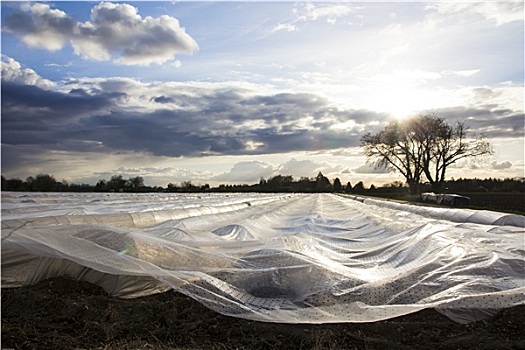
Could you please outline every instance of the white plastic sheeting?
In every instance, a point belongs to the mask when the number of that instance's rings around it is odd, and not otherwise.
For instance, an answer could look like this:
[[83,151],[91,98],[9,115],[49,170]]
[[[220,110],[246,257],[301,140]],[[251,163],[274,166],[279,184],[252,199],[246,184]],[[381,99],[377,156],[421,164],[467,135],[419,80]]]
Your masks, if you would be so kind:
[[97,284],[113,295],[130,298],[175,289],[223,314],[261,321],[295,323],[364,322],[381,320],[411,313],[426,308],[435,308],[458,322],[469,322],[502,308],[525,304],[525,221],[523,216],[484,211],[432,208],[354,197],[349,198],[328,194],[61,194],[9,193],[2,193],[2,287],[32,284],[52,276],[65,275]]

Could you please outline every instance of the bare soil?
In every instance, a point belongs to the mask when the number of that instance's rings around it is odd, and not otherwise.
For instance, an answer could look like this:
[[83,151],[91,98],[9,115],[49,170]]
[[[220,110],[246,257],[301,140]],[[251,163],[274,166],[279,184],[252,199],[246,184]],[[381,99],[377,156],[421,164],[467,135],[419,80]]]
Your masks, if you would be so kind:
[[384,321],[371,323],[345,323],[317,325],[264,323],[223,316],[208,309],[192,299],[174,291],[142,298],[127,300],[109,296],[100,288],[91,284],[62,278],[54,278],[29,287],[1,290],[1,345],[2,349],[223,349],[459,349],[525,349],[525,305],[501,311],[490,320],[463,325],[454,322],[432,309]]

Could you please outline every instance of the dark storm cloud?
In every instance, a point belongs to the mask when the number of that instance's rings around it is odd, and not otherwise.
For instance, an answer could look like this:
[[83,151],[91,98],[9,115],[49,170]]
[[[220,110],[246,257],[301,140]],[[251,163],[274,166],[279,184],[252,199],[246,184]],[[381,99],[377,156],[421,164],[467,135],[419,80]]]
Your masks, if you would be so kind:
[[448,123],[452,125],[458,121],[463,122],[469,127],[469,132],[477,134],[483,134],[492,138],[507,137],[523,137],[525,124],[525,116],[523,113],[500,107],[498,104],[480,106],[475,108],[462,106],[439,109],[432,111],[438,116],[446,119]]
[[[352,111],[337,111],[327,101],[312,94],[278,94],[263,96],[245,94],[246,90],[233,87],[226,90],[210,87],[185,91],[157,94],[147,97],[147,91],[125,94],[119,91],[122,85],[116,82],[106,84],[98,82],[90,88],[84,83],[76,87],[71,84],[68,92],[42,89],[36,86],[7,81],[2,81],[2,135],[4,144],[38,145],[44,148],[60,150],[117,152],[124,151],[146,152],[161,156],[195,156],[211,154],[230,155],[274,153],[293,151],[313,151],[355,146],[359,145],[359,138],[343,130],[331,130],[332,126],[352,119]],[[146,98],[149,103],[147,107],[131,104],[134,95]],[[186,108],[164,108],[165,103],[179,104],[179,100]],[[369,119],[379,120],[384,116],[368,111]],[[317,123],[316,118],[323,118],[323,123]],[[360,119],[364,111],[358,111]],[[160,87],[167,91],[170,87]]]
[[[6,81],[2,81],[2,106],[8,113],[11,108],[18,110],[40,108],[44,108],[48,114],[44,119],[55,118],[61,120],[70,116],[79,115],[86,113],[92,113],[115,104],[116,100],[125,96],[125,94],[119,92],[99,93],[101,94],[92,95],[82,89],[74,89],[66,93],[43,89],[34,85],[27,85]],[[10,116],[11,112],[6,115]]]
[[124,95],[120,93],[103,93],[96,95],[91,95],[79,90],[75,90],[70,93],[64,93],[43,89],[34,85],[28,85],[7,81],[2,81],[1,101],[2,111],[2,142],[11,144],[50,143],[60,143],[60,139],[56,139],[57,134],[61,129],[70,130],[83,115],[106,112],[120,98]]
[[367,163],[364,164],[352,170],[356,173],[361,174],[384,174],[389,173],[389,170],[383,166]]
[[[141,114],[122,113],[114,112],[110,114],[81,119],[82,128],[75,133],[69,131],[69,135],[76,134],[78,138],[85,138],[99,141],[111,150],[121,150],[144,151],[157,155],[174,156],[195,156],[207,154],[215,154],[230,155],[276,153],[292,151],[309,151],[354,146],[358,145],[359,139],[349,137],[347,133],[324,130],[312,130],[297,127],[295,120],[284,126],[279,124],[285,117],[278,118],[273,114],[258,114],[258,118],[254,119],[255,110],[243,111],[227,108],[234,120],[230,119],[225,111],[226,105],[219,108],[208,108],[204,114],[200,111],[185,111],[157,110]],[[244,113],[252,114],[251,120],[244,126],[237,125],[238,117]],[[276,124],[268,127],[255,126],[254,122]],[[253,149],[248,146],[250,142],[261,145]]]
[[503,161],[505,162],[498,163],[495,161],[494,161],[491,163],[492,169],[499,170],[504,169],[508,169],[512,167],[512,163],[508,161]]
[[173,98],[164,96],[160,96],[152,98],[153,101],[159,103],[163,104],[168,103],[172,103],[176,101]]
[[272,96],[260,96],[245,100],[241,101],[241,104],[249,105],[270,106],[276,106],[293,105],[302,104],[306,108],[318,108],[326,103],[325,99],[323,99],[314,95],[305,93],[280,93]]
[[[378,132],[389,119],[387,114],[366,110],[348,110],[337,108],[328,100],[311,93],[260,93],[256,86],[238,85],[234,83],[211,84],[207,83],[166,83],[146,84],[125,78],[70,80],[56,89],[53,84],[43,83],[36,73],[23,71],[20,65],[10,60],[1,63],[10,69],[2,81],[2,142],[6,145],[19,145],[34,146],[44,150],[52,150],[113,153],[118,152],[144,152],[159,156],[243,155],[270,154],[298,151],[327,151],[359,146],[361,136],[366,132]],[[484,132],[491,137],[523,137],[523,114],[501,108],[497,105],[486,105],[475,108],[459,107],[433,111],[451,123],[464,120],[474,133]]]

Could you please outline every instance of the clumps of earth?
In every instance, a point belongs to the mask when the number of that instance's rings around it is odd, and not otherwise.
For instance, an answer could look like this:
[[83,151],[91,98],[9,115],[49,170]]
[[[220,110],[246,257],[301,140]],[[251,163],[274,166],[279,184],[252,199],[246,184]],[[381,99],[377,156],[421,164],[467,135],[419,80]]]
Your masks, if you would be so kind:
[[33,286],[18,288],[1,288],[1,347],[5,349],[222,349],[387,349],[525,349],[525,305],[502,310],[489,320],[460,325],[431,309],[384,321],[369,323],[305,324],[285,324],[257,322],[224,316],[207,309],[196,301],[175,291],[134,299],[120,299],[106,294],[99,286],[60,277],[43,281]]

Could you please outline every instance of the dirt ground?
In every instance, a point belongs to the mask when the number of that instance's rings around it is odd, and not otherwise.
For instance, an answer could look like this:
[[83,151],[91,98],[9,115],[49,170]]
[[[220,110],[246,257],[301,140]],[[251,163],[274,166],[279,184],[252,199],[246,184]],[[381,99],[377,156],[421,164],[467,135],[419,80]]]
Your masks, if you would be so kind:
[[433,310],[425,310],[417,313],[380,322],[360,324],[293,325],[256,322],[223,316],[207,309],[192,299],[173,291],[143,298],[127,300],[110,297],[98,286],[62,278],[54,278],[30,287],[1,290],[1,349],[226,349],[455,349],[525,349],[525,306],[502,310],[492,319],[465,325],[458,324]]

